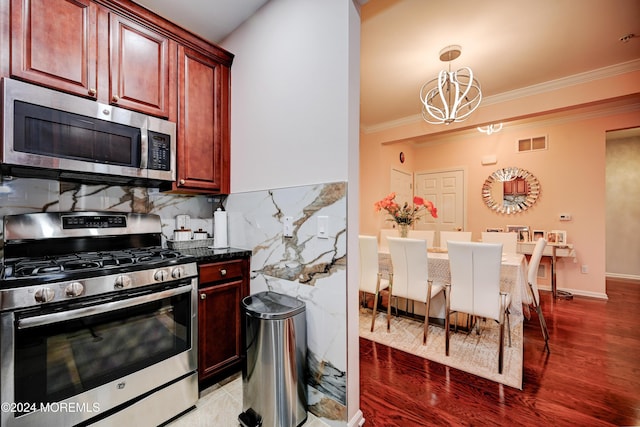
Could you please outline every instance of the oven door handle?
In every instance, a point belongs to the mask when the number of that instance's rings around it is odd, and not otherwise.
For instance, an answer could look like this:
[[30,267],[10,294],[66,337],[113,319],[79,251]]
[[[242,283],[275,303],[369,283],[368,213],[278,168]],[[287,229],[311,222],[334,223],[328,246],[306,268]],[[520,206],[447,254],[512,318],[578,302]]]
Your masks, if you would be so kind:
[[190,292],[192,289],[192,284],[159,292],[98,305],[65,311],[18,319],[16,323],[18,329],[24,329],[56,323],[63,321],[75,319],[131,307],[171,297]]

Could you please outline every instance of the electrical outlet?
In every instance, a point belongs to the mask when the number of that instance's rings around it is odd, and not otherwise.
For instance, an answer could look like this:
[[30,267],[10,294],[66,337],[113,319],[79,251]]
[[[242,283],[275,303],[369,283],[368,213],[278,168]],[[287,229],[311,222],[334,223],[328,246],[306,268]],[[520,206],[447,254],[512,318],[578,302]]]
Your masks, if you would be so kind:
[[581,273],[584,274],[588,274],[588,265],[582,265],[581,268]]

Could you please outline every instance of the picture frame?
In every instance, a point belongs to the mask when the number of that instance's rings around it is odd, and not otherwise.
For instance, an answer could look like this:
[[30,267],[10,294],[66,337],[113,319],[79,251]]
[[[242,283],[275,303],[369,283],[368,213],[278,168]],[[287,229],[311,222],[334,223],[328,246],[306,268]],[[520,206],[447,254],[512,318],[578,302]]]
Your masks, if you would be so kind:
[[488,232],[504,232],[504,228],[500,227],[493,227],[491,228],[486,228],[485,231]]
[[536,241],[540,238],[542,238],[545,240],[547,240],[547,234],[545,230],[533,229],[531,233],[532,239],[532,241]]
[[518,242],[529,242],[530,240],[530,230],[529,226],[519,225],[507,225],[507,232],[513,232],[517,233],[518,237]]
[[548,243],[552,244],[563,245],[567,244],[567,232],[564,230],[550,230],[547,235],[547,239]]

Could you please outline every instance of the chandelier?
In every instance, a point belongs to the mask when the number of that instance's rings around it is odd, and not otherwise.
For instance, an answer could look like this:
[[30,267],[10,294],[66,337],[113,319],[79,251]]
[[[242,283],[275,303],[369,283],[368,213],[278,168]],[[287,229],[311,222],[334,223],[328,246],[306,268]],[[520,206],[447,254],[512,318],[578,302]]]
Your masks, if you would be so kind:
[[481,127],[477,127],[477,130],[488,135],[498,132],[502,129],[503,125],[502,123],[497,123],[499,124],[490,124],[486,126]]
[[430,124],[448,124],[465,120],[480,104],[482,95],[479,83],[473,76],[472,70],[468,67],[463,67],[451,73],[451,61],[459,57],[461,53],[461,45],[450,45],[440,51],[440,60],[449,63],[448,71],[441,70],[437,77],[429,81],[422,86],[420,92],[420,97],[423,104],[422,113],[423,119]]

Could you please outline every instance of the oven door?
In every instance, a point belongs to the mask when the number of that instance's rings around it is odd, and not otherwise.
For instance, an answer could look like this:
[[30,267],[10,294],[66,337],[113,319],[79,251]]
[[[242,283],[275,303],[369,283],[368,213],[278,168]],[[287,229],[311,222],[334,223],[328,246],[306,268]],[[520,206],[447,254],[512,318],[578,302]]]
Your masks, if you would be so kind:
[[194,335],[196,328],[196,296],[197,280],[185,280],[181,285],[152,292],[148,289],[130,293],[124,297],[118,294],[108,299],[85,300],[78,303],[46,310],[30,310],[2,314],[2,374],[1,392],[3,405],[10,404],[1,413],[3,426],[44,425],[73,425],[96,416],[102,417],[118,406],[144,396],[157,388],[165,386],[193,373],[196,368]]

